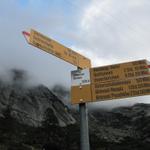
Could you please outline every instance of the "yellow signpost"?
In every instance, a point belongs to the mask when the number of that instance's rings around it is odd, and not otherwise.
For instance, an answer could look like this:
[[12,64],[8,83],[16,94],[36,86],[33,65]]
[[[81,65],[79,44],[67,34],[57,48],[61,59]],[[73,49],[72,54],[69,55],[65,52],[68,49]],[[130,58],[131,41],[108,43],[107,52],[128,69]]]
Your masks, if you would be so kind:
[[[76,52],[71,49],[66,47],[52,39],[32,29],[28,35],[28,43],[40,49],[53,55],[70,63],[76,66],[82,68],[80,69],[89,68],[91,67],[91,63],[90,59],[87,58]],[[23,32],[26,33],[28,32]]]
[[91,61],[87,58],[76,52],[70,49],[40,33],[32,29],[30,33],[24,31],[23,33],[28,43],[51,54],[72,64],[81,69],[79,69],[71,72],[71,79],[72,83],[71,90],[71,100],[72,104],[79,104],[80,116],[80,122],[81,120],[80,129],[80,134],[81,140],[80,144],[81,150],[90,150],[89,142],[88,123],[88,117],[86,107],[86,103],[89,102],[102,101],[114,99],[118,99],[130,97],[146,95],[150,95],[150,73],[149,69],[150,67],[150,63],[146,60],[142,60],[124,63],[106,66],[91,68]]

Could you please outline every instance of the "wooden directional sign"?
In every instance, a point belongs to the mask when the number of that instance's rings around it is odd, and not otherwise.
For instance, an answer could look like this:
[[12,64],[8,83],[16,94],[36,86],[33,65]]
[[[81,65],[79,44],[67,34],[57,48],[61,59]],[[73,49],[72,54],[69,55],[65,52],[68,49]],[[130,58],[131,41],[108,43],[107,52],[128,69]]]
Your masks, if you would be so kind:
[[[135,61],[131,62],[112,65],[107,66],[88,69],[86,69],[86,73],[85,74],[83,69],[80,73],[82,74],[82,78],[79,77],[77,83],[76,81],[76,78],[73,78],[76,74],[74,70],[72,73],[72,85],[71,91],[72,99],[72,103],[75,104],[83,102],[88,102],[101,101],[113,99],[117,99],[131,97],[135,96],[148,95],[150,94],[150,79],[149,62],[146,60],[138,60],[140,61]],[[76,84],[73,83],[76,82],[76,83]],[[86,89],[86,91],[83,90]],[[86,79],[85,77],[86,74]]]
[[146,95],[150,95],[150,76],[146,76],[148,77],[142,77],[130,79],[114,81],[111,82],[111,81],[103,83],[92,84],[92,100],[94,101],[105,100],[118,99],[131,97],[138,96]]
[[138,60],[140,61],[136,61],[124,63],[112,65],[100,67],[94,68],[91,69],[91,77],[92,83],[106,82],[109,81],[125,79],[130,78],[134,78],[146,75],[149,73],[149,67],[148,69],[149,63],[147,60]]
[[87,58],[76,52],[71,49],[66,47],[52,39],[51,39],[44,35],[32,29],[31,29],[30,33],[26,32],[23,32],[24,36],[25,36],[29,44],[30,44],[51,54],[70,63],[78,67],[83,69],[85,68],[89,68],[91,67],[91,63],[90,59]]

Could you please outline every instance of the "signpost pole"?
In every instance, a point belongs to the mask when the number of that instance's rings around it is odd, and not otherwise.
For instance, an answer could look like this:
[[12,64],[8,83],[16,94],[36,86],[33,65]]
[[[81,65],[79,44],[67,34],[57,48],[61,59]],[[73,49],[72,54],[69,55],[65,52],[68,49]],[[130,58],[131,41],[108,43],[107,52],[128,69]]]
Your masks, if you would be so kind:
[[88,114],[86,106],[86,103],[82,103],[80,104],[79,105],[80,119],[80,150],[90,150],[89,140],[89,136],[88,121]]
[[[88,119],[88,113],[86,105],[86,103],[80,103],[79,105],[80,121],[80,150],[90,150],[89,138],[89,134]],[[76,68],[79,70],[81,70],[81,68],[79,67]]]

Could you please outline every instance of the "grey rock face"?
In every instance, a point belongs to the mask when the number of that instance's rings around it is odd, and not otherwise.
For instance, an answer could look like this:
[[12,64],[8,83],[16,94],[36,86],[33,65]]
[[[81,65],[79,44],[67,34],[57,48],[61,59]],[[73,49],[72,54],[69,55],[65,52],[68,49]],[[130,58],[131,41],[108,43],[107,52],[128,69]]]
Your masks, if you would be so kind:
[[148,104],[137,104],[131,107],[124,107],[116,108],[110,111],[104,111],[96,110],[90,113],[90,119],[91,131],[95,133],[100,140],[110,143],[116,143],[120,144],[125,142],[129,140],[132,142],[133,141],[139,141],[139,143],[141,143],[150,142],[150,127],[150,115],[149,117],[150,111],[150,105]]
[[44,116],[45,111],[49,108],[53,111],[58,121],[60,126],[64,126],[75,123],[75,119],[72,116],[68,111],[67,107],[47,88],[46,87],[41,85],[36,87],[23,87],[18,84],[11,84],[5,83],[1,81],[0,84],[0,116],[3,117],[3,111],[7,109],[8,107],[11,111],[11,115],[16,118],[19,122],[33,126],[40,126]]

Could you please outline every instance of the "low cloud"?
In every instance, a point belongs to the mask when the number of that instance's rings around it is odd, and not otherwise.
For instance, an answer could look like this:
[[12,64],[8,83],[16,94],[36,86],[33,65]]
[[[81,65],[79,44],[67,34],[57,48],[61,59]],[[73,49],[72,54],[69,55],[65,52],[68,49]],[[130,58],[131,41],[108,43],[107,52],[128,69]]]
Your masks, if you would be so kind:
[[15,85],[23,87],[27,87],[36,86],[42,83],[39,83],[35,80],[33,76],[31,75],[26,71],[22,69],[14,68],[7,70],[3,70],[3,73],[1,70],[0,75],[0,79],[3,83],[12,84],[10,85]]

